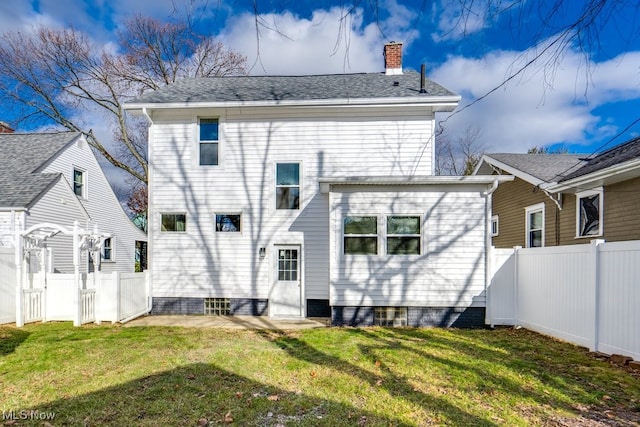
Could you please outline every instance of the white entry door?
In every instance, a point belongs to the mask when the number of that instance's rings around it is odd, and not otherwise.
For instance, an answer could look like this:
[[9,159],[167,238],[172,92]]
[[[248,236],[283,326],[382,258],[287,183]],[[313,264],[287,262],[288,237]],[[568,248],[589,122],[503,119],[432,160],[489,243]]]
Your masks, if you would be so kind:
[[275,246],[275,259],[274,278],[269,301],[269,312],[271,317],[296,318],[302,317],[301,256],[300,246],[287,246]]

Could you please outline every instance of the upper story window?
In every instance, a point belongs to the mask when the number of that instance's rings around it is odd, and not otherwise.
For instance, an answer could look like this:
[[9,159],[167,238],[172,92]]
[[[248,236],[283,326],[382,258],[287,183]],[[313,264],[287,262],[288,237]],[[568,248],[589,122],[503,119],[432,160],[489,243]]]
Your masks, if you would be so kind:
[[378,241],[377,216],[348,216],[344,218],[343,228],[344,240],[343,238],[344,254],[367,255],[376,255],[378,252]]
[[300,205],[300,163],[276,163],[276,209],[299,209]]
[[216,222],[216,232],[241,232],[241,214],[215,214]]
[[114,251],[113,238],[105,238],[102,247],[101,256],[102,254],[102,260],[105,261],[113,261],[115,257],[114,256]]
[[86,198],[86,173],[82,170],[74,168],[73,173],[73,189],[75,194],[80,197]]
[[530,206],[525,209],[526,215],[526,247],[543,247],[544,245],[545,224],[544,217],[544,203]]
[[603,233],[602,229],[603,221],[603,190],[601,188],[597,190],[587,191],[576,194],[577,206],[577,215],[576,219],[577,231],[577,237],[586,237],[601,236]]
[[182,213],[162,213],[161,216],[161,231],[166,232],[182,232],[186,231],[186,214]]
[[421,220],[420,216],[389,216],[387,219],[387,255],[419,255],[421,250]]
[[201,118],[199,121],[199,165],[218,165],[219,150],[219,122],[217,118]]

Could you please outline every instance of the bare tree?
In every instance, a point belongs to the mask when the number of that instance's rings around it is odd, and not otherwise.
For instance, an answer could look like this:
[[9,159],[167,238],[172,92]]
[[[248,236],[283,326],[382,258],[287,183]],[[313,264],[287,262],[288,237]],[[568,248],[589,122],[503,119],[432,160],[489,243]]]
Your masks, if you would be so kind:
[[470,175],[473,171],[485,152],[485,147],[481,140],[481,134],[480,130],[472,127],[465,128],[464,134],[456,139],[452,140],[447,133],[445,129],[436,140],[435,167],[435,175]]
[[[66,29],[39,27],[30,32],[7,32],[0,37],[0,92],[5,100],[12,100],[20,109],[20,121],[42,126],[55,125],[84,134],[90,145],[112,164],[128,173],[134,180],[133,185],[147,182],[146,127],[125,115],[122,107],[124,102],[146,91],[154,89],[188,76],[206,77],[246,74],[246,57],[226,49],[221,43],[210,37],[198,33],[184,23],[162,23],[154,19],[137,16],[127,22],[119,36],[119,44],[116,49],[97,45],[88,35],[72,28]],[[89,127],[87,117],[100,117],[113,128],[113,140],[101,140]]]

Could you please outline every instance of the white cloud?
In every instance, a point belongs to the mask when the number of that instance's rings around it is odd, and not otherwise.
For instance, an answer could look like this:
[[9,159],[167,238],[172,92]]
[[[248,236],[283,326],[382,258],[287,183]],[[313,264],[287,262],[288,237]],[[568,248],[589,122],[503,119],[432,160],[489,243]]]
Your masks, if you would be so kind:
[[[381,71],[383,67],[382,50],[384,41],[382,33],[389,38],[404,42],[406,48],[417,36],[416,30],[410,28],[412,14],[408,9],[396,5],[395,1],[387,2],[391,7],[389,17],[381,21],[379,25],[375,23],[364,25],[360,12],[349,13],[344,9],[336,7],[326,10],[315,10],[308,19],[297,16],[290,12],[275,13],[260,15],[258,19],[258,32],[256,32],[256,17],[249,12],[230,19],[221,35],[221,39],[227,47],[245,54],[252,69],[251,74],[279,74],[283,75]],[[391,27],[395,29],[386,31]]]
[[[457,112],[445,124],[451,136],[459,135],[469,126],[482,130],[482,139],[489,152],[523,152],[532,147],[557,143],[578,144],[585,143],[588,138],[603,139],[620,130],[611,125],[612,117],[600,117],[594,110],[605,104],[623,100],[640,99],[640,76],[637,65],[640,61],[640,52],[631,52],[609,61],[589,64],[589,68],[585,68],[584,58],[580,53],[569,51],[554,67],[546,68],[534,65],[502,87],[463,111],[464,106],[495,88],[517,69],[517,65],[527,61],[533,52],[494,51],[478,59],[452,56],[444,63],[433,70],[430,77],[447,88],[464,96]],[[573,146],[573,150],[580,150],[580,146]]]
[[432,8],[432,13],[434,17],[439,17],[436,31],[431,34],[433,41],[458,40],[482,30],[490,24],[489,20],[489,16],[484,2],[475,2],[463,3],[459,1],[444,0],[440,2],[434,2]]

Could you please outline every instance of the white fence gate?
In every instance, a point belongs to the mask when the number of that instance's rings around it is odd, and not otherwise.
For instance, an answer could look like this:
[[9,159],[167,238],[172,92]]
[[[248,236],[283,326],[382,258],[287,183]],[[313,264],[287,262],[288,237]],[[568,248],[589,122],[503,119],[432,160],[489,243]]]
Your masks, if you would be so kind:
[[640,241],[606,243],[595,241],[590,244],[540,248],[531,248],[511,250],[495,250],[493,279],[488,289],[487,323],[494,325],[518,325],[587,347],[594,351],[623,354],[640,361],[640,249]]
[[[146,273],[104,273],[80,274],[81,288],[77,287],[74,274],[46,274],[46,278],[39,273],[27,274],[28,289],[23,289],[23,311],[24,323],[39,321],[72,321],[82,324],[92,322],[125,322],[150,312],[150,290]],[[5,258],[4,247],[0,250],[0,323],[12,323],[16,321],[16,300],[15,295],[16,287],[15,262],[13,249]],[[46,282],[46,288],[42,287]]]
[[15,322],[16,314],[16,300],[15,296],[16,286],[15,281],[16,275],[15,254],[13,248],[5,247],[0,247],[0,324]]

